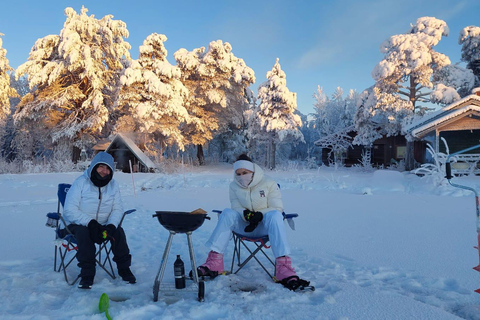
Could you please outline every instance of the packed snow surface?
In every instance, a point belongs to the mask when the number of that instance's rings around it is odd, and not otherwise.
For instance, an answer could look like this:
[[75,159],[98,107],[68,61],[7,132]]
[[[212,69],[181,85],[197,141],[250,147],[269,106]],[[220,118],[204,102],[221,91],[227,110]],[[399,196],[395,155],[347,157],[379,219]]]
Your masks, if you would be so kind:
[[[280,183],[286,213],[298,213],[295,232],[285,225],[292,250],[291,258],[299,276],[310,281],[316,288],[315,292],[294,293],[273,282],[254,260],[236,275],[221,276],[206,283],[205,302],[197,301],[196,286],[189,280],[185,290],[173,290],[173,263],[177,254],[181,255],[188,273],[190,266],[186,236],[182,233],[174,236],[167,266],[157,302],[153,301],[152,288],[169,234],[152,215],[157,211],[191,211],[198,208],[207,210],[211,218],[192,234],[197,265],[203,263],[208,252],[205,243],[216,224],[217,216],[212,210],[229,207],[228,186],[232,178],[232,165],[212,165],[200,168],[184,168],[169,174],[137,173],[132,175],[116,171],[114,178],[120,182],[125,208],[138,210],[125,219],[124,226],[133,258],[132,269],[138,281],[135,285],[124,284],[119,278],[113,280],[98,267],[93,288],[85,291],[65,283],[62,273],[53,272],[54,230],[45,226],[46,214],[57,209],[57,183],[72,183],[80,172],[47,174],[0,175],[0,243],[0,319],[105,319],[97,307],[101,294],[106,293],[110,299],[109,314],[115,319],[433,319],[480,319],[480,295],[472,291],[480,287],[479,274],[471,268],[479,263],[478,252],[472,247],[477,244],[474,193],[444,184],[436,187],[429,178],[389,170],[361,171],[357,168],[321,168],[317,170],[291,170],[266,172]],[[479,189],[479,177],[456,177],[455,182]],[[225,267],[230,268],[233,243],[225,255]],[[74,263],[68,270],[73,277],[79,272]]]

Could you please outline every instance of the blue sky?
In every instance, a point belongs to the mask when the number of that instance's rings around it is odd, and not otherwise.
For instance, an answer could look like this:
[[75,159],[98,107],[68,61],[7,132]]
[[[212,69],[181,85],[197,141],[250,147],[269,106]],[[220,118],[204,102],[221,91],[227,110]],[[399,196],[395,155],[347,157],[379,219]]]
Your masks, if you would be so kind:
[[155,32],[164,34],[169,38],[165,45],[170,63],[175,64],[173,55],[180,47],[189,50],[208,45],[210,41],[219,40],[231,43],[235,55],[245,60],[246,64],[254,70],[257,79],[252,89],[257,93],[257,86],[266,79],[266,72],[271,69],[277,57],[287,76],[287,85],[290,91],[297,93],[299,110],[305,114],[313,112],[314,94],[319,84],[327,95],[331,95],[338,85],[346,92],[350,89],[361,91],[372,85],[371,71],[383,57],[379,50],[381,43],[393,35],[403,33],[420,17],[429,16],[445,20],[451,33],[437,45],[436,50],[449,56],[453,64],[460,61],[460,47],[458,41],[460,30],[469,25],[480,26],[480,0],[403,0],[363,0],[287,1],[283,0],[201,1],[145,1],[101,0],[89,1],[55,0],[39,1],[11,0],[3,5],[0,14],[0,31],[10,64],[14,69],[26,61],[31,48],[36,40],[50,34],[59,34],[65,21],[64,8],[71,7],[79,13],[83,4],[98,20],[109,13],[127,24],[130,35],[127,40],[132,46],[131,54],[134,59],[138,58],[138,48],[148,35]]

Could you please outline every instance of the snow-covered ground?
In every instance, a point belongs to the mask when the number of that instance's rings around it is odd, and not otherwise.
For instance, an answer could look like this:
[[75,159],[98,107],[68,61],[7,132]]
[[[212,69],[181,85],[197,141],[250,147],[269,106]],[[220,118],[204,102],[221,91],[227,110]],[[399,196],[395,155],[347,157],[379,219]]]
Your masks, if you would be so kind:
[[[153,301],[152,287],[169,234],[152,215],[156,210],[191,211],[199,207],[209,211],[228,207],[228,186],[232,177],[231,165],[218,165],[199,168],[189,168],[174,174],[134,174],[135,193],[131,175],[117,172],[114,176],[120,183],[126,209],[138,209],[123,222],[133,257],[132,269],[139,282],[128,286],[118,279],[112,280],[99,268],[92,290],[82,290],[66,284],[62,274],[53,272],[54,231],[45,226],[47,212],[55,211],[57,206],[56,191],[58,182],[71,183],[80,173],[0,175],[0,319],[104,319],[105,315],[97,310],[101,293],[107,293],[110,298],[109,314],[115,319],[448,319],[480,319],[480,296],[472,291],[480,287],[479,273],[471,269],[480,262],[476,250],[475,201],[472,193],[447,185],[436,187],[427,178],[386,170],[363,173],[357,169],[333,169],[276,171],[269,173],[281,186],[286,211],[299,213],[295,232],[287,227],[294,266],[301,277],[310,280],[318,290],[307,293],[294,293],[273,282],[253,261],[236,275],[223,276],[207,283],[205,302],[197,302],[195,290],[172,290],[174,256],[179,253],[190,271],[186,237],[182,234],[175,235],[158,302]],[[210,213],[211,219],[192,234],[197,263],[204,263],[208,250],[204,245],[217,221],[216,214]],[[454,181],[480,189],[480,177],[461,177]],[[77,271],[77,266],[70,266],[73,276]],[[230,248],[225,263],[229,266]]]

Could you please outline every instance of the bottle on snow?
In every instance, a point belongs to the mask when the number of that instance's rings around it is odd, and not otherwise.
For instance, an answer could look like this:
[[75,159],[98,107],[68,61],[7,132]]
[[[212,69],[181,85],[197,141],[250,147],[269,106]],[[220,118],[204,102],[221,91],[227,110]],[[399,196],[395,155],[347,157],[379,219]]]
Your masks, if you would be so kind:
[[177,255],[177,259],[174,263],[175,286],[176,289],[182,289],[186,287],[184,264],[180,257],[180,255]]

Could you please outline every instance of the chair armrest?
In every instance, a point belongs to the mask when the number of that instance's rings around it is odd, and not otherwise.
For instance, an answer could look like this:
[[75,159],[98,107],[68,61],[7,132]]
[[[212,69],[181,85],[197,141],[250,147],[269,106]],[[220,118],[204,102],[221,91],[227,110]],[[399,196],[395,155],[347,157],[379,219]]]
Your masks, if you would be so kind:
[[48,212],[46,216],[51,219],[58,220],[60,219],[60,217],[58,213],[56,212]]
[[136,211],[136,209],[132,209],[125,211],[124,214],[127,215]]
[[294,218],[298,217],[298,214],[296,213],[287,214],[284,212],[282,212],[284,221],[285,219],[292,230],[295,230],[295,223],[293,219]]
[[284,211],[282,214],[284,218],[284,220],[286,219],[290,219],[295,218],[299,216],[297,213],[286,214]]
[[126,215],[130,214],[136,211],[136,209],[132,209],[125,211],[122,216],[121,220],[118,226],[118,227],[122,227],[121,226]]

